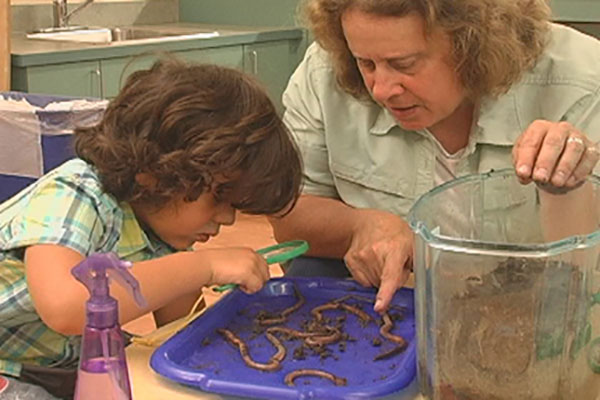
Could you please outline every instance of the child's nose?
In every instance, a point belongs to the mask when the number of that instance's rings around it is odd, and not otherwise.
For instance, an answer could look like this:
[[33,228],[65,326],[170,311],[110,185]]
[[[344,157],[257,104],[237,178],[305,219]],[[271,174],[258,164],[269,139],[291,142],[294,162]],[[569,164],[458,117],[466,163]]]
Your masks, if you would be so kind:
[[217,214],[214,219],[218,224],[223,225],[232,225],[235,221],[236,214],[234,208],[230,205],[226,205],[224,204]]

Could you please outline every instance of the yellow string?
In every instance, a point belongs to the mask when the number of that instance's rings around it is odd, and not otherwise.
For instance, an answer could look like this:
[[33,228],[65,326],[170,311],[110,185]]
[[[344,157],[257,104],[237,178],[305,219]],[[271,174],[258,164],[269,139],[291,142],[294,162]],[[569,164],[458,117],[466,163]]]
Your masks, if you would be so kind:
[[204,295],[202,292],[187,315],[168,324],[146,335],[139,337],[134,337],[131,342],[150,347],[157,347],[170,337],[181,330],[205,312],[208,307],[205,307],[197,311],[196,310],[199,305],[204,299]]

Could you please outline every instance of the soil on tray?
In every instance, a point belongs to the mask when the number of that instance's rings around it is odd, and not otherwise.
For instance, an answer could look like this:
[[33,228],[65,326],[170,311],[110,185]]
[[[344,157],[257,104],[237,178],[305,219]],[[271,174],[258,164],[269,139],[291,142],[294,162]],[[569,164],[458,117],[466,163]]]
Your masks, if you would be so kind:
[[[559,370],[564,338],[556,328],[564,326],[569,304],[568,292],[578,293],[582,284],[582,274],[574,267],[556,262],[542,262],[519,258],[509,258],[489,273],[468,280],[467,289],[454,293],[446,298],[436,298],[440,322],[435,339],[437,352],[435,356],[439,380],[435,382],[436,392],[435,399],[452,400],[536,400],[573,399],[573,397],[560,397],[557,391],[560,382],[561,387],[570,386],[579,393],[590,393],[590,396],[577,397],[578,400],[595,400],[598,389],[598,375],[593,376],[585,361],[585,355],[583,351],[575,356],[569,376]],[[573,376],[578,382],[564,382]],[[590,385],[588,390],[583,390],[582,385]]]

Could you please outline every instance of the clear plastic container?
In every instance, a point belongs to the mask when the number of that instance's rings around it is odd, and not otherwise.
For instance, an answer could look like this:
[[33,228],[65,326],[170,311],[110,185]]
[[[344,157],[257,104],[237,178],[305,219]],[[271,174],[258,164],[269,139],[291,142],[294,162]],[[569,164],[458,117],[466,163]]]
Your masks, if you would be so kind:
[[409,214],[408,220],[415,233],[415,300],[418,348],[418,375],[421,395],[431,400],[509,400],[542,400],[559,399],[596,400],[600,392],[600,283],[600,179],[591,176],[581,187],[564,194],[552,194],[540,189],[535,184],[521,185],[511,169],[459,178],[436,188],[418,199]]

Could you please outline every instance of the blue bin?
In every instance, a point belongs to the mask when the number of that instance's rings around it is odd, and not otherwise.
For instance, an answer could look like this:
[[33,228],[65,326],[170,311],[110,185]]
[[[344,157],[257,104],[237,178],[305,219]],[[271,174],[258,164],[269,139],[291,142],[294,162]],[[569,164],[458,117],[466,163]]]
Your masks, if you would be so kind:
[[107,100],[44,95],[15,92],[0,92],[0,203],[4,201],[46,173],[74,156],[74,152],[71,144],[72,134],[75,127],[93,125],[99,121],[108,103]]

